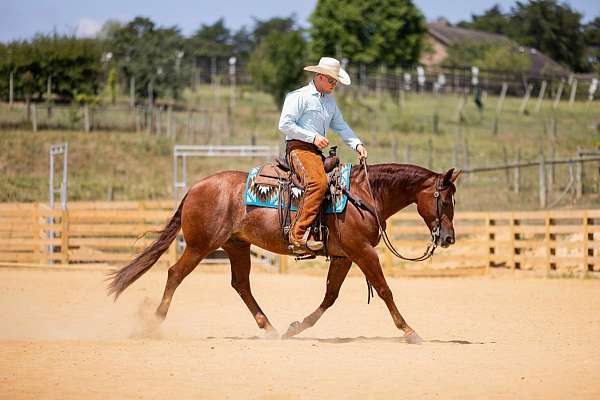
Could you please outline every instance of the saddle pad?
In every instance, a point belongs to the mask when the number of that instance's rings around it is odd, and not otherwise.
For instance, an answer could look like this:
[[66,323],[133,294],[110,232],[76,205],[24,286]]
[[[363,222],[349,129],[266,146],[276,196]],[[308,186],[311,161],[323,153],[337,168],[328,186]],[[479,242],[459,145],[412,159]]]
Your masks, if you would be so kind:
[[[259,172],[260,174],[261,166],[252,168],[249,172],[244,193],[244,204],[248,206],[252,206],[272,208],[278,208],[279,204],[279,188],[273,179],[274,184],[270,185],[256,182]],[[336,198],[336,204],[334,205],[329,201],[324,213],[330,214],[343,212],[347,203],[347,195],[343,194],[340,189]],[[348,163],[340,165],[340,171],[338,180],[339,186],[349,191],[350,187],[350,174],[352,165]],[[291,211],[297,211],[297,200],[301,199],[304,191],[292,185],[291,191],[292,199]]]

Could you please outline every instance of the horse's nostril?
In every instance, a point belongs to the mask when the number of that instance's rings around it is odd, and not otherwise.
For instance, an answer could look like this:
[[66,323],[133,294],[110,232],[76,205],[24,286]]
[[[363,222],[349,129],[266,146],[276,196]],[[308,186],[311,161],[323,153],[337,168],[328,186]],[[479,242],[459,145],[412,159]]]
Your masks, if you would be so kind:
[[445,239],[446,243],[451,244],[455,243],[454,242],[454,238],[452,236],[448,235]]

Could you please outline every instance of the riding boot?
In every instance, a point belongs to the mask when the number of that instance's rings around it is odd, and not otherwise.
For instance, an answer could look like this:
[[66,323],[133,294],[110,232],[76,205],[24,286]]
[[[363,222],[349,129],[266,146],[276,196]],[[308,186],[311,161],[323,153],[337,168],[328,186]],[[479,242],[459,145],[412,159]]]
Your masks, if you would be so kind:
[[310,239],[310,227],[316,218],[324,197],[328,189],[327,184],[327,177],[325,173],[321,156],[316,150],[316,146],[305,142],[293,141],[294,143],[288,145],[289,157],[290,163],[294,171],[300,178],[302,185],[305,189],[303,197],[298,207],[298,211],[296,217],[289,235],[289,241],[295,251],[313,252],[323,249],[323,242]]

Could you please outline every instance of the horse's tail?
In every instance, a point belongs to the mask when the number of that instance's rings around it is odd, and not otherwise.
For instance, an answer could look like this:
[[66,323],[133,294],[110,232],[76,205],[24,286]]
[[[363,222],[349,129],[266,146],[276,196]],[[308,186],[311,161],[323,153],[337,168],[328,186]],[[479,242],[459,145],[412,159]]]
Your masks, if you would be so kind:
[[112,271],[109,275],[111,280],[108,286],[108,295],[115,294],[115,301],[124,290],[144,274],[148,270],[152,267],[164,252],[169,248],[170,244],[174,241],[181,226],[181,213],[183,205],[188,194],[185,195],[177,210],[163,230],[159,232],[159,238],[149,246],[139,255],[127,265],[121,269]]

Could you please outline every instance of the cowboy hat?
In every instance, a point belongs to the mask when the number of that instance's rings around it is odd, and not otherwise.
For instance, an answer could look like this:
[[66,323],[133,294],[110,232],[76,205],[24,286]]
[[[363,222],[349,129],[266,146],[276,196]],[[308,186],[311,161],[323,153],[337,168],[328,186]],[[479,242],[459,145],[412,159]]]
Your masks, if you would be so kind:
[[350,85],[351,81],[349,76],[347,72],[343,69],[341,67],[340,63],[337,59],[329,57],[323,57],[319,60],[319,64],[315,66],[308,66],[304,68],[304,70],[317,73],[323,74],[331,77],[335,79],[339,82],[345,85]]

